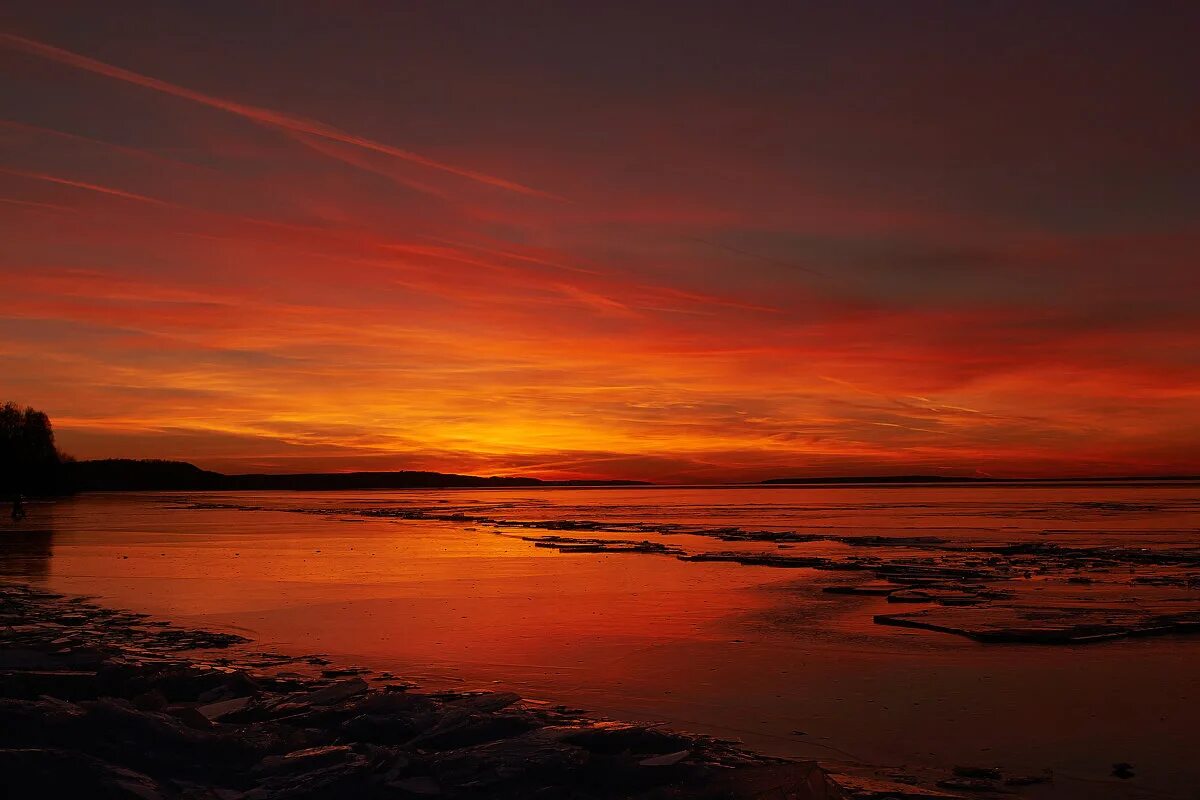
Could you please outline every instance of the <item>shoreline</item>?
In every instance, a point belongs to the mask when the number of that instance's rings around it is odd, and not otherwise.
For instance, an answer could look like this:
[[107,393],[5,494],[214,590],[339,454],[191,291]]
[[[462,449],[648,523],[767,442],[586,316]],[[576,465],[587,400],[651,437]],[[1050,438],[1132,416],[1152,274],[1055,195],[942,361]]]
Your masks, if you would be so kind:
[[253,642],[238,635],[182,628],[141,614],[104,608],[84,598],[54,594],[8,578],[0,583],[3,626],[0,651],[0,764],[11,787],[38,797],[85,791],[104,798],[251,800],[338,797],[786,798],[824,800],[879,797],[938,798],[1047,788],[1048,776],[1004,776],[988,768],[961,766],[934,774],[762,756],[728,740],[677,732],[652,723],[626,723],[592,717],[582,710],[527,701],[510,692],[420,692],[394,675],[332,665],[322,657],[255,651]]

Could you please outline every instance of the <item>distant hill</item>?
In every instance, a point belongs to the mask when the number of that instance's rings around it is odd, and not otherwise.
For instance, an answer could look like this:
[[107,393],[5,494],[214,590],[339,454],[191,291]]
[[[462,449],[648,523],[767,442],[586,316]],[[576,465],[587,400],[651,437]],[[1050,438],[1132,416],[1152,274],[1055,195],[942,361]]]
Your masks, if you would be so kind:
[[488,477],[420,471],[268,474],[229,475],[201,469],[187,462],[159,460],[105,459],[75,462],[68,465],[70,484],[78,491],[137,491],[160,490],[186,491],[205,490],[289,490],[298,491],[432,488],[640,485],[646,482],[618,480],[595,480],[546,481],[534,478],[492,476]]
[[221,482],[228,477],[218,473],[204,470],[187,462],[160,460],[103,459],[101,460],[79,461],[67,465],[69,483],[79,491],[161,490],[222,488]]
[[[571,480],[553,481],[526,477],[480,476],[424,471],[367,471],[340,473],[240,474],[230,475],[202,469],[188,462],[163,460],[104,459],[87,461],[64,461],[60,468],[63,474],[60,482],[65,491],[133,491],[272,490],[315,491],[433,488],[652,486],[650,482],[629,480]],[[759,482],[764,486],[829,486],[863,484],[901,485],[940,484],[1005,484],[1095,482],[1102,483],[1162,481],[1196,481],[1194,476],[1123,477],[1100,478],[1072,477],[1049,479],[1021,479],[927,475],[886,475],[882,476],[837,476],[774,478]]]

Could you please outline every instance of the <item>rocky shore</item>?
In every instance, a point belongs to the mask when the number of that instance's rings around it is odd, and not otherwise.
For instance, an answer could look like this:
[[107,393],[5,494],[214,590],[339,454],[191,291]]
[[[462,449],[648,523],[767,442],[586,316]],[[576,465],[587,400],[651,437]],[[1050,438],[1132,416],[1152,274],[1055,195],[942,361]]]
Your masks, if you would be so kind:
[[10,798],[87,797],[102,800],[281,800],[293,798],[787,798],[798,800],[956,797],[960,791],[1011,794],[1020,787],[1045,784],[1046,776],[1005,776],[994,770],[962,767],[936,775],[769,758],[746,751],[733,742],[670,731],[656,725],[597,720],[574,708],[552,707],[503,692],[421,693],[390,675],[333,667],[318,655],[296,656],[256,651],[251,642],[232,634],[182,629],[138,614],[103,608],[84,598],[57,596],[23,584],[0,584],[0,769]]

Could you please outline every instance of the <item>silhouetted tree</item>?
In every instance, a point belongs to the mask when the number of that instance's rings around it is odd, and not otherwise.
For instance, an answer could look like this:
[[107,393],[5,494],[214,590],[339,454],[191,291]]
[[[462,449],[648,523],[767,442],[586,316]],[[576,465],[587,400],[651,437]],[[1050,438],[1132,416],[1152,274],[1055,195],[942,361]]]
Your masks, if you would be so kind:
[[56,448],[52,426],[46,414],[29,407],[23,409],[15,403],[9,402],[0,407],[0,491],[9,496],[17,493],[36,494],[58,493],[64,489],[62,465],[66,459]]

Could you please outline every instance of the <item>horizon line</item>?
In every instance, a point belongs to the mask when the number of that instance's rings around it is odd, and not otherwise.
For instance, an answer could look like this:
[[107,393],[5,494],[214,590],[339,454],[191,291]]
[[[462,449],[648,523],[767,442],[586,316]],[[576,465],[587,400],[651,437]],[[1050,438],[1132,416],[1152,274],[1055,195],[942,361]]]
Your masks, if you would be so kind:
[[624,477],[594,477],[548,478],[524,474],[482,474],[419,469],[374,470],[366,469],[284,472],[224,472],[199,466],[187,460],[155,458],[105,457],[75,460],[77,464],[105,462],[129,462],[151,464],[185,465],[206,473],[227,478],[265,477],[320,477],[415,474],[486,480],[528,480],[550,485],[569,483],[614,484],[666,487],[682,486],[733,487],[743,486],[776,487],[807,485],[870,483],[1020,483],[1158,481],[1200,481],[1200,474],[1176,473],[1116,474],[1069,474],[1057,476],[1014,476],[960,475],[929,473],[886,473],[801,476],[793,475],[752,480],[734,480],[687,483]]

